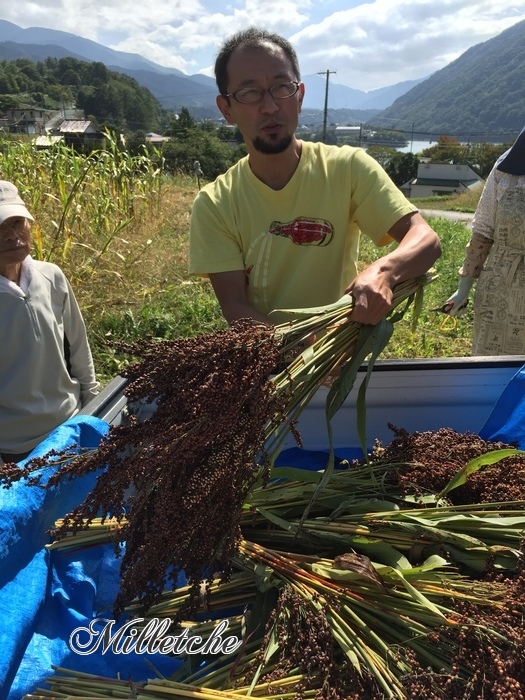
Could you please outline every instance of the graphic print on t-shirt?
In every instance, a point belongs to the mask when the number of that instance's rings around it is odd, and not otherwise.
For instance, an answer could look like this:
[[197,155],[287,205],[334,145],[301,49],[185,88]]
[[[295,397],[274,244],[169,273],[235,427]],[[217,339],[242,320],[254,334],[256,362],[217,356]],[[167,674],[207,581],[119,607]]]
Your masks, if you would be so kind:
[[323,219],[311,219],[303,217],[298,217],[291,222],[287,223],[274,221],[270,224],[269,233],[273,235],[288,237],[294,244],[301,245],[306,245],[325,246],[329,244],[333,236],[333,227],[331,223]]

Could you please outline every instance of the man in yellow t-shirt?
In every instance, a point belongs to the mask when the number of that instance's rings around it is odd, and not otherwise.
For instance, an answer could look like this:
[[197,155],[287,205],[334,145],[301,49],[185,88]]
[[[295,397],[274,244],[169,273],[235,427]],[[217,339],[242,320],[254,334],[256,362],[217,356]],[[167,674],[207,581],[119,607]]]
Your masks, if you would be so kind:
[[[360,149],[299,141],[295,134],[304,93],[295,51],[288,41],[277,35],[253,28],[232,36],[220,51],[214,66],[219,93],[217,104],[228,123],[237,125],[245,140],[248,155],[198,193],[193,206],[190,235],[190,273],[209,276],[224,315],[228,321],[247,317],[269,323],[268,315],[273,309],[300,308],[329,304],[348,292],[356,301],[351,320],[374,325],[390,310],[394,284],[427,272],[441,252],[438,237],[373,158]],[[361,231],[381,247],[393,239],[399,245],[357,275],[356,262]]]

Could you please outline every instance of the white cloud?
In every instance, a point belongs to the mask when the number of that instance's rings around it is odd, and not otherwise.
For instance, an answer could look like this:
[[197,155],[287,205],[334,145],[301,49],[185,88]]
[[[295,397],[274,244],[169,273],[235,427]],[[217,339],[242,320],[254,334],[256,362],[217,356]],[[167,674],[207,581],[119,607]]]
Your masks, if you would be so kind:
[[[471,0],[416,0],[409,3],[401,3],[397,0],[378,0],[357,5],[350,9],[338,10],[336,6],[349,5],[343,0],[328,0],[324,8],[317,7],[317,11],[331,11],[316,23],[304,22],[302,16],[297,18],[298,32],[284,32],[279,20],[263,20],[260,24],[289,37],[298,51],[303,75],[329,69],[338,72],[333,80],[361,89],[373,89],[405,80],[425,77],[454,60],[471,46],[492,38],[525,17],[525,0],[516,0],[516,4],[508,9],[493,0],[482,0],[478,3]],[[277,17],[294,17],[292,12],[278,12]],[[266,17],[273,18],[273,14],[264,5]]]
[[336,81],[361,89],[374,89],[405,80],[424,77],[448,64],[472,46],[495,36],[525,17],[525,0],[517,0],[513,7],[508,8],[491,0],[484,0],[474,3],[470,0],[418,0],[402,4],[395,0],[377,0],[373,3],[363,4],[351,9],[335,12],[318,23],[303,28],[290,38],[300,54],[303,74],[310,74],[322,69],[337,70]]

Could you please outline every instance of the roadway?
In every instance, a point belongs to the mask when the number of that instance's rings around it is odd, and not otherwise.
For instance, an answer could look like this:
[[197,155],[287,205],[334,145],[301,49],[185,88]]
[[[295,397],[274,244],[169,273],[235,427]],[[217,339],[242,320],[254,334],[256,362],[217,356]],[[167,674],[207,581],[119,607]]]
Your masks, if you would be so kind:
[[471,227],[472,221],[474,215],[471,213],[442,210],[423,209],[419,209],[420,213],[425,219],[436,218],[442,218],[455,221],[458,221],[465,224],[469,228]]

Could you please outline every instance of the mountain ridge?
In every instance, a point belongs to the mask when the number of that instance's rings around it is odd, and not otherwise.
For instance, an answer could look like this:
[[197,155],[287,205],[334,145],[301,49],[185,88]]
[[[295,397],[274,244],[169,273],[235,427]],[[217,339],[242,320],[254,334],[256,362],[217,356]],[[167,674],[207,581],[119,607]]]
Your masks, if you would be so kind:
[[118,64],[129,69],[137,68],[143,68],[147,66],[154,71],[184,75],[181,71],[161,66],[138,54],[116,51],[96,42],[68,32],[36,27],[23,28],[5,20],[0,20],[0,42],[10,41],[19,44],[29,44],[40,45],[45,44],[56,45],[78,54],[83,60],[98,61],[106,63],[118,54],[119,60]]
[[[45,60],[47,56],[62,58],[69,56],[82,60],[102,62],[110,69],[136,79],[140,84],[149,89],[165,109],[178,109],[182,106],[215,108],[215,99],[217,92],[214,78],[202,74],[188,75],[177,69],[161,66],[139,55],[114,50],[92,41],[63,31],[34,27],[25,29],[5,20],[0,20],[0,59],[9,60],[24,58],[35,61]],[[371,110],[383,109],[421,80],[414,80],[369,91],[364,91],[339,84],[333,81],[329,83],[330,109]],[[305,108],[323,110],[324,105],[326,82],[318,75],[303,77],[306,87]]]
[[394,101],[392,105],[380,113],[381,119],[386,119],[393,128],[415,129],[424,132],[434,131],[453,135],[463,141],[470,141],[479,133],[493,132],[495,136],[503,133],[518,134],[525,124],[525,82],[522,77],[525,66],[525,19],[510,27],[494,38],[471,47],[458,58],[417,85]]
[[[495,37],[472,47],[454,61],[431,75],[416,81],[403,81],[394,85],[366,92],[330,81],[327,87],[325,78],[319,74],[302,77],[306,87],[303,116],[309,111],[310,123],[324,110],[325,93],[328,86],[328,122],[363,124],[373,129],[372,122],[388,123],[389,129],[428,136],[451,135],[464,142],[475,140],[477,135],[483,134],[482,140],[499,139],[512,140],[525,124],[525,82],[522,77],[525,64],[525,19]],[[176,69],[164,67],[136,54],[117,51],[66,32],[35,27],[24,29],[0,19],[0,59],[27,58],[31,60],[44,60],[47,54],[59,59],[69,55],[80,60],[101,62],[112,71],[123,73],[148,89],[164,109],[177,111],[183,106],[188,108],[196,119],[217,119],[220,115],[215,103],[216,87],[213,78],[200,74],[189,76]]]

